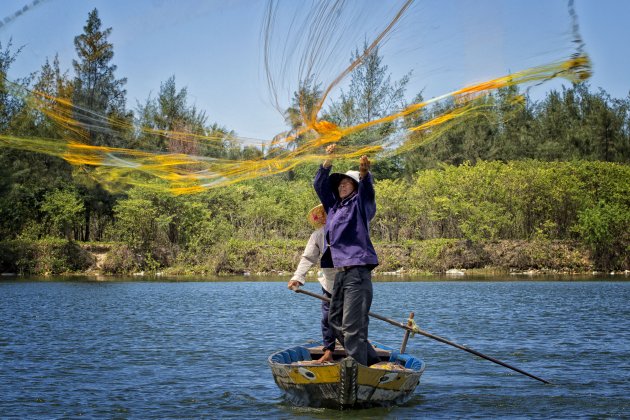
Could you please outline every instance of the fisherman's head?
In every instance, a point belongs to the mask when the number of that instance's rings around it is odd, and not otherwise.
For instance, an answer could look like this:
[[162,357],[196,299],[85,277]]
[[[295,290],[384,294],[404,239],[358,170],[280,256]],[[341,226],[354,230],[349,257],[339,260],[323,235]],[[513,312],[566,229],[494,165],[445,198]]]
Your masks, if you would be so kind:
[[359,172],[350,170],[344,174],[338,173],[331,174],[330,179],[330,185],[334,193],[342,200],[350,196],[353,192],[358,190],[359,180]]

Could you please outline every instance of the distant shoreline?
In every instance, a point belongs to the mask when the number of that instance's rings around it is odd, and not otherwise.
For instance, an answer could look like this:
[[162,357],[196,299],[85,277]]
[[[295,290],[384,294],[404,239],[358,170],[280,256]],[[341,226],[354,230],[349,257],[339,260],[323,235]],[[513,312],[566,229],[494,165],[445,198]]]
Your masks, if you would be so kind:
[[[254,281],[258,278],[289,277],[300,259],[304,244],[301,240],[240,241],[209,250],[203,261],[176,261],[169,267],[157,266],[150,270],[137,268],[133,263],[134,255],[122,244],[82,243],[60,240],[48,241],[0,241],[2,259],[0,269],[2,279],[17,276],[82,276],[98,278],[165,278],[182,279],[193,278],[224,279],[232,277],[242,277]],[[557,276],[561,280],[576,276],[610,276],[624,278],[630,277],[630,267],[619,267],[605,271],[596,267],[588,250],[574,242],[566,241],[537,240],[533,241],[509,240],[474,242],[463,240],[440,239],[399,243],[375,243],[380,264],[373,273],[376,281],[404,281],[408,278],[424,277],[450,280],[480,278],[537,278]],[[314,279],[315,271],[311,270],[310,276]]]
[[[120,275],[87,273],[69,273],[49,275],[18,275],[14,273],[1,273],[0,282],[21,281],[76,281],[99,282],[276,282],[283,285],[290,279],[291,275],[286,273],[280,274],[272,274],[242,275],[226,274],[209,276],[197,275],[169,275],[150,273],[136,273],[132,275]],[[375,273],[373,277],[373,283],[410,282],[532,282],[564,282],[615,281],[630,282],[630,272],[622,272],[613,273],[583,273],[577,274],[561,273],[551,274],[547,273],[527,274],[520,273],[498,274],[467,274],[458,276],[442,274],[423,274],[408,273],[401,275],[386,275]],[[318,282],[314,275],[308,275],[306,285],[317,286]]]

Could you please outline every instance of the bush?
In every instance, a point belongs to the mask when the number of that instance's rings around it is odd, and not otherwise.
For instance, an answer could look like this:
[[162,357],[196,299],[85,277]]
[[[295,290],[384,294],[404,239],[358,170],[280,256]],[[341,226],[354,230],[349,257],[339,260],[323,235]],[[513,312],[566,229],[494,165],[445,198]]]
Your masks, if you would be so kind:
[[33,242],[18,240],[0,242],[0,269],[4,272],[12,272],[24,275],[46,275],[79,272],[85,271],[95,263],[95,259],[92,254],[85,250],[77,242],[51,238]]
[[12,240],[10,241],[4,241],[0,242],[0,272],[7,273],[13,273],[22,275],[32,273],[36,262],[35,259],[35,247],[34,242],[23,240]]
[[138,271],[143,262],[142,259],[137,256],[128,245],[120,244],[119,245],[113,246],[110,251],[106,254],[102,267],[103,272],[109,274],[126,274]]
[[[241,274],[245,272],[258,273],[292,273],[296,268],[307,241],[297,240],[268,240],[264,241],[233,239],[218,244],[205,250],[202,255],[188,256],[187,260],[178,260],[177,263],[185,266],[176,266],[169,270],[170,273],[183,273],[188,274],[192,272],[212,275],[217,274]],[[197,262],[192,266],[188,265],[191,260]]]
[[597,267],[606,270],[627,268],[630,262],[630,208],[616,203],[607,203],[601,200],[598,205],[584,210],[578,213],[578,221],[573,230],[578,233],[583,242],[588,246],[593,253]]

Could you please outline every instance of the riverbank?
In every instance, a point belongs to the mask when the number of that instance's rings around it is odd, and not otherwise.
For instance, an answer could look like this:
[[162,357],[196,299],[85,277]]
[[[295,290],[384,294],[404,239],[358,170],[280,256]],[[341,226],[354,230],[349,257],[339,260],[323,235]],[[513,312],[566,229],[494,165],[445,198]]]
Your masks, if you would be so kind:
[[[49,275],[72,274],[101,276],[105,275],[162,275],[166,276],[267,275],[290,275],[297,265],[304,247],[304,241],[290,240],[249,241],[232,239],[207,251],[202,255],[180,252],[166,265],[153,264],[150,256],[137,254],[124,244],[116,243],[81,243],[56,239],[38,241],[0,241],[0,272],[3,276],[20,275]],[[445,274],[450,276],[524,274],[529,275],[613,273],[630,275],[630,266],[608,268],[598,267],[589,251],[576,242],[543,240],[527,241],[510,241],[506,240],[477,242],[451,239],[436,239],[423,241],[407,241],[400,243],[374,243],[381,263],[375,270],[375,275],[389,276]],[[162,252],[175,254],[171,249]]]

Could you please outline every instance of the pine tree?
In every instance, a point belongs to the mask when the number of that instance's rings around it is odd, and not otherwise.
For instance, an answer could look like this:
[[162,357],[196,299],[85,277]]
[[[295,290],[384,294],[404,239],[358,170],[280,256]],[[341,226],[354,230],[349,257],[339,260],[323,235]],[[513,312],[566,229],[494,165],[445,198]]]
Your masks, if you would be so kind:
[[[342,92],[340,100],[332,104],[328,113],[333,121],[345,126],[353,125],[372,121],[384,117],[405,107],[404,94],[410,77],[409,73],[396,82],[391,82],[391,76],[388,72],[388,66],[383,63],[383,58],[379,54],[379,49],[375,47],[351,73],[351,80],[348,93]],[[363,47],[363,53],[360,54],[358,48],[352,55],[351,62],[356,61],[369,48],[366,42]]]
[[313,137],[314,133],[300,132],[317,120],[317,114],[319,110],[315,107],[321,99],[323,93],[320,84],[316,83],[313,79],[308,79],[302,82],[298,90],[294,92],[291,105],[285,112],[285,120],[291,128],[287,135],[295,137],[287,147],[294,149]]
[[74,104],[77,108],[76,119],[86,127],[88,142],[93,145],[102,145],[118,147],[125,146],[127,133],[122,127],[129,127],[131,115],[126,113],[126,91],[124,87],[126,83],[126,78],[116,79],[115,74],[117,67],[111,63],[114,56],[113,46],[107,39],[112,31],[112,27],[101,31],[101,21],[98,16],[98,11],[95,9],[90,12],[82,34],[75,37],[74,42],[79,60],[73,60],[73,66],[75,71],[74,90]]
[[[193,105],[188,105],[188,92],[186,87],[178,90],[176,86],[175,76],[171,76],[166,82],[162,83],[157,98],[149,97],[137,110],[141,130],[136,137],[133,146],[142,150],[161,151],[219,157],[226,153],[226,144],[234,134],[216,123],[210,127],[206,126],[207,117],[204,111],[200,111]],[[207,137],[201,141],[201,136]]]
[[[8,81],[7,74],[10,67],[20,53],[21,48],[14,52],[12,50],[12,42],[10,39],[4,49],[0,41],[0,133],[8,133],[11,124],[11,120],[23,109],[25,105],[23,99],[11,93],[11,82]],[[19,80],[15,80],[15,84],[26,86],[30,83],[30,77]]]
[[[96,8],[89,13],[83,33],[73,39],[79,60],[72,60],[75,72],[73,97],[76,121],[84,128],[85,136],[82,140],[92,145],[116,147],[126,147],[132,134],[132,114],[126,112],[126,93],[125,88],[126,78],[116,79],[115,74],[117,67],[111,63],[114,56],[113,46],[107,39],[112,32],[112,28],[101,30],[101,22]],[[90,169],[86,168],[74,178],[79,185],[79,191],[85,203],[85,216],[83,240],[90,241],[92,226],[98,231],[100,221],[110,219],[113,197],[92,181],[89,175]]]
[[[360,57],[365,56],[359,65],[352,71],[350,84],[348,92],[342,92],[338,101],[334,101],[329,108],[324,118],[344,127],[351,126],[376,120],[397,112],[405,107],[404,96],[409,79],[410,72],[397,81],[392,83],[391,75],[388,71],[388,66],[384,64],[378,48],[376,48],[365,55],[369,45],[364,43],[362,54],[358,49],[353,52],[351,62],[357,61]],[[396,123],[388,122],[363,130],[352,135],[341,141],[356,145],[364,145],[382,141],[382,139],[394,133],[399,127]]]

